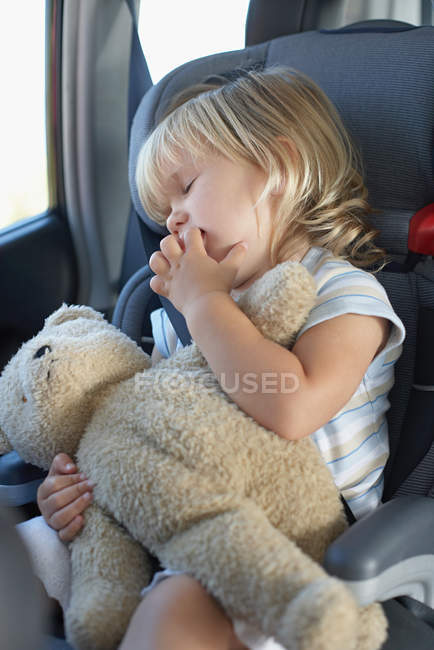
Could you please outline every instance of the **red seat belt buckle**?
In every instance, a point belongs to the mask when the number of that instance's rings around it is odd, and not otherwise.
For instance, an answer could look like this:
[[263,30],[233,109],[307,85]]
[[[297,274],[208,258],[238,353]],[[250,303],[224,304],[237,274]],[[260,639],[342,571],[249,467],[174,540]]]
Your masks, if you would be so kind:
[[414,214],[410,221],[408,237],[408,250],[414,253],[423,255],[434,256],[434,203],[431,203]]

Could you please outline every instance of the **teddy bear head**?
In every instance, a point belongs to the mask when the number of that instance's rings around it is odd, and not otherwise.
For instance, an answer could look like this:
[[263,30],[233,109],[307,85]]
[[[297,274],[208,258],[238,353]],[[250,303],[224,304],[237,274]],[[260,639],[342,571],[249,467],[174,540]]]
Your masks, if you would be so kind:
[[132,376],[150,365],[148,356],[129,338],[104,320],[102,315],[87,307],[63,305],[47,319],[41,332],[22,346],[5,368],[0,378],[0,454],[15,449],[26,461],[47,469],[55,455],[62,451],[74,456],[85,427],[94,409],[100,394],[110,385]]

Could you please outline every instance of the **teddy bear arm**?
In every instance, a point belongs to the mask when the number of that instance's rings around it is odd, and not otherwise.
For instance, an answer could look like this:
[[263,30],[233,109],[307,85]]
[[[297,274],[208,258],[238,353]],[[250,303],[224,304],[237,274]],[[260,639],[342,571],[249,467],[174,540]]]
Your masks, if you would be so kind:
[[82,532],[71,544],[71,594],[70,603],[65,615],[66,637],[77,650],[109,650],[117,648],[126,630],[130,619],[141,599],[140,592],[149,582],[151,575],[151,562],[147,551],[110,517],[95,504],[88,508],[85,515],[85,525]]
[[273,636],[286,647],[302,650],[356,650],[357,607],[349,591],[338,581],[328,576],[323,569],[270,523],[262,510],[249,500],[244,500],[239,506],[204,519],[175,535],[157,551],[162,565],[187,573],[198,579],[221,604],[231,618],[246,620],[258,627],[267,635]]

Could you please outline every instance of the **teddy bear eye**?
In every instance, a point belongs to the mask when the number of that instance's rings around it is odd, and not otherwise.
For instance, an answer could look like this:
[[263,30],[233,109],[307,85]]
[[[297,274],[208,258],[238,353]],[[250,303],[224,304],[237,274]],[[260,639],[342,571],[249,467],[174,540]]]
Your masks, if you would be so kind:
[[51,352],[51,347],[47,345],[45,345],[38,349],[36,353],[34,354],[33,358],[35,359],[39,358],[43,356],[48,352]]

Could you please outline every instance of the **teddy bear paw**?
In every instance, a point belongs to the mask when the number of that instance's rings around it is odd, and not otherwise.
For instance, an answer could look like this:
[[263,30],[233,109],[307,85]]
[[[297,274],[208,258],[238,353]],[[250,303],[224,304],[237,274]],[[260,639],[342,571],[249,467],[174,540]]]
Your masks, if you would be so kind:
[[381,648],[387,637],[387,620],[381,605],[376,602],[359,610],[358,623],[358,637],[357,650],[372,650]]
[[357,650],[357,627],[358,608],[351,594],[343,584],[336,579],[327,577],[313,582],[300,591],[288,606],[279,631],[279,639],[288,650]]
[[106,589],[89,591],[73,597],[65,614],[65,626],[66,638],[76,650],[116,650],[119,645],[126,630],[130,619],[140,601],[136,595],[125,593],[121,586],[111,588],[110,592]]

